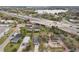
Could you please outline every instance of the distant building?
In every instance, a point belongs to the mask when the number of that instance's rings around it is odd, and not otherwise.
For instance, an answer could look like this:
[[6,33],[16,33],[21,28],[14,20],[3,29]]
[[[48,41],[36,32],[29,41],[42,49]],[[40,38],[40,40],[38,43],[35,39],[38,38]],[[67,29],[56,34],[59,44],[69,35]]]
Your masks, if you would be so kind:
[[26,25],[27,30],[30,31],[34,30],[35,31],[40,31],[40,25],[38,24],[34,24],[30,22],[29,21]]
[[0,20],[0,23],[6,23],[4,24],[9,23],[14,23],[14,21],[12,20]]
[[59,9],[61,10],[38,10],[34,11],[39,13],[38,14],[50,13],[52,14],[64,12],[67,12],[69,10],[65,10]]
[[70,22],[76,23],[79,23],[79,20],[77,19],[70,19],[69,18]]

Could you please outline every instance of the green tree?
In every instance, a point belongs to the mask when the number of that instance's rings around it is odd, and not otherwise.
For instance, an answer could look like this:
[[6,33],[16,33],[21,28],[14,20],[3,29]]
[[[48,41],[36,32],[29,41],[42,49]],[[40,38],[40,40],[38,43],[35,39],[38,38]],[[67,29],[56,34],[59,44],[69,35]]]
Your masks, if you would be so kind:
[[21,26],[20,31],[23,37],[27,34],[27,32],[26,28],[22,27]]

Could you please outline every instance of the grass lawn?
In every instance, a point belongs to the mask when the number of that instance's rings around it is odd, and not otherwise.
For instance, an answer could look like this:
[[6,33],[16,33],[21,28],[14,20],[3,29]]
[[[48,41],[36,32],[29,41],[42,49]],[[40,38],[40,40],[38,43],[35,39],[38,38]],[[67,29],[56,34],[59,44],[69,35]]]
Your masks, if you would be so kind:
[[13,31],[12,30],[8,30],[10,31],[2,37],[0,39],[0,45],[6,40]]
[[11,43],[13,42],[8,43],[8,44],[4,49],[5,52],[16,52],[18,49],[23,39],[21,37],[20,40],[16,43]]
[[23,52],[33,52],[34,50],[34,45],[32,41],[32,39],[30,39],[28,46],[27,45],[25,49],[23,49]]
[[[32,32],[27,32],[26,36],[27,34],[27,36],[31,36]],[[39,35],[39,32],[34,32],[34,35]]]
[[[37,36],[41,33],[39,32],[45,32],[45,33],[49,32],[49,29],[43,26],[41,26],[40,31],[36,32],[34,30],[34,35],[38,35]],[[31,36],[32,32],[33,31],[28,31],[26,35],[29,36]]]
[[63,52],[64,50],[64,48],[62,47],[59,47],[55,48],[50,48],[49,51],[54,52]]

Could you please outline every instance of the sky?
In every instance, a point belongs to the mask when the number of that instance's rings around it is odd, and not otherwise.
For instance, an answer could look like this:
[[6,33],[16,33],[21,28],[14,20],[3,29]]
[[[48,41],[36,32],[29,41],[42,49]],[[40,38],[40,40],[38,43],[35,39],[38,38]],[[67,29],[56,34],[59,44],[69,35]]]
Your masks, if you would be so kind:
[[0,6],[79,6],[79,1],[77,0],[0,0]]

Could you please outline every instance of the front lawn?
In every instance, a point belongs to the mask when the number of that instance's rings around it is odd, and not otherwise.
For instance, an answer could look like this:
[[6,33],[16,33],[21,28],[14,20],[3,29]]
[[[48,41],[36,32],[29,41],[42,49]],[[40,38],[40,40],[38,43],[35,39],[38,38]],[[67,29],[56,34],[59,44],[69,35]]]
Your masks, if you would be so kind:
[[13,31],[12,30],[8,30],[10,31],[2,37],[0,39],[0,45],[6,40]]
[[4,49],[5,52],[16,52],[18,49],[23,39],[21,37],[20,40],[16,43],[11,43],[13,42],[8,43],[8,44]]

